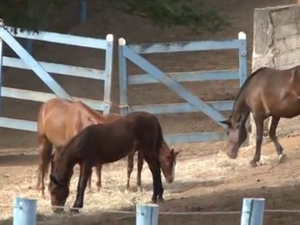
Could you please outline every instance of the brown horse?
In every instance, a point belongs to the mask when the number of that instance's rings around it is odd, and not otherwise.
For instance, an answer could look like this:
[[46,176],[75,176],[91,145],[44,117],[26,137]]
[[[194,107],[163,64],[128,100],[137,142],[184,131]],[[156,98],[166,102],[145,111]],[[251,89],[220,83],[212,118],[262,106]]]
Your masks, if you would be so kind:
[[[174,164],[178,153],[172,151],[168,154],[164,156],[164,160],[160,160],[160,150],[163,144],[163,135],[161,126],[158,120],[154,115],[144,112],[132,112],[117,120],[111,123],[92,125],[85,128],[70,141],[61,151],[54,154],[54,158],[52,162],[49,189],[51,197],[51,202],[52,206],[63,206],[69,194],[69,185],[75,164],[79,163],[80,167],[80,175],[78,183],[76,199],[72,211],[78,212],[78,208],[82,208],[84,195],[88,180],[92,171],[92,167],[117,161],[126,156],[136,149],[142,153],[144,158],[148,164],[152,174],[153,182],[153,189],[152,202],[163,201],[163,189],[161,177],[161,168],[167,174],[173,174]],[[60,212],[64,209],[52,207],[54,212]]]
[[[136,149],[130,153],[127,157],[127,175],[126,190],[128,193],[130,186],[130,179],[134,166],[134,156],[137,151],[137,185],[138,191],[142,192],[142,187],[141,176],[143,167],[144,159],[142,152]],[[169,153],[175,150],[174,149],[170,149],[167,143],[163,140],[163,144],[161,149],[160,150],[160,159],[162,162],[165,158],[165,155],[171,154]],[[162,170],[167,183],[172,183],[174,180],[175,174],[175,170],[176,160],[173,165],[173,174],[164,173],[167,170]],[[113,122],[122,117],[120,114],[110,113],[103,116],[107,119],[107,122]],[[96,173],[98,176],[98,180],[97,184],[100,188],[101,186],[101,172],[102,166],[100,165],[96,167]],[[175,154],[179,154],[180,151],[179,151]],[[162,163],[163,166],[166,163]]]
[[[44,179],[45,175],[48,171],[48,167],[50,163],[53,145],[55,146],[56,151],[58,151],[73,137],[86,127],[93,124],[102,123],[106,123],[107,119],[103,117],[100,113],[90,108],[82,102],[72,102],[64,99],[54,98],[44,103],[40,108],[37,121],[38,126],[37,130],[39,147],[38,149],[39,155],[38,178],[36,186],[41,192],[42,196],[44,196],[44,188],[45,190]],[[101,175],[97,172],[102,169],[95,168],[98,176],[97,187],[100,188],[101,184]],[[91,178],[89,181],[89,187],[91,187]]]
[[256,150],[253,159],[250,161],[251,165],[255,167],[260,160],[261,152],[261,147],[263,139],[263,123],[266,118],[272,117],[271,127],[270,125],[269,135],[275,146],[278,157],[279,164],[283,158],[283,149],[278,140],[276,135],[276,131],[280,118],[292,118],[300,114],[300,65],[286,70],[281,70],[264,67],[257,70],[250,75],[242,86],[235,100],[233,110],[230,116],[224,121],[219,121],[228,126],[227,132],[228,136],[229,148],[227,151],[227,155],[231,158],[235,159],[238,155],[238,151],[241,145],[247,138],[247,132],[245,124],[251,110],[255,122],[257,131],[256,142]]
[[[138,155],[137,158],[137,185],[138,191],[142,192],[142,188],[141,175],[143,167],[144,159],[143,155],[141,151],[136,150],[134,151],[128,155],[127,166],[127,174],[126,191],[129,191],[130,185],[130,177],[133,170],[134,164],[134,155],[136,151]],[[163,162],[165,159],[165,155],[172,155],[172,152],[174,152],[174,148],[170,149],[167,143],[163,140],[163,143],[161,148],[160,149],[160,154],[159,159],[161,163],[161,166],[168,165],[167,163]],[[175,175],[175,169],[176,161],[174,161],[173,166],[172,173],[167,173],[165,172],[169,170],[167,169],[162,169],[163,174],[167,183],[171,183],[174,181]],[[176,151],[176,155],[178,155],[180,151]]]

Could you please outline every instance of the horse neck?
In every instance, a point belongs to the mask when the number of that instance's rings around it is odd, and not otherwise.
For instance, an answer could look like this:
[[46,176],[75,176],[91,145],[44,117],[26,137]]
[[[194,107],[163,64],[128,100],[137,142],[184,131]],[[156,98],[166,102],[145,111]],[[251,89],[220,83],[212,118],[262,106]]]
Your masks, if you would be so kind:
[[162,145],[159,149],[159,156],[160,160],[162,158],[164,159],[165,156],[169,154],[170,154],[170,149],[168,145],[165,141],[166,140],[163,140]]
[[55,170],[59,172],[60,176],[61,179],[65,180],[69,180],[69,179],[72,174],[73,169],[76,163],[77,163],[76,158],[76,154],[72,153],[71,149],[67,149],[69,150],[57,152],[54,157],[53,161]]
[[238,120],[241,116],[242,120],[244,117],[245,119],[247,118],[250,111],[249,107],[247,105],[245,100],[245,96],[243,92],[236,101],[235,101],[232,113],[231,114],[231,115],[234,120]]

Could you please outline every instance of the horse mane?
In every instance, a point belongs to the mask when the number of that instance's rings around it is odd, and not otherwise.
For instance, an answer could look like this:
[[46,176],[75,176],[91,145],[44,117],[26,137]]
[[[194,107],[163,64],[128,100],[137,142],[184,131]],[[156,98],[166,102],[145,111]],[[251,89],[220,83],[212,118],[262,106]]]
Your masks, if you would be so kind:
[[249,75],[246,80],[240,89],[234,101],[234,103],[233,110],[234,110],[236,103],[247,86],[248,86],[252,79],[256,75],[260,72],[268,68],[269,67],[260,67],[260,68],[256,70],[251,74],[250,73],[250,77]]
[[104,119],[103,115],[95,110],[91,108],[87,105],[81,101],[78,101],[78,103],[82,105],[84,108],[85,109],[92,115],[97,118],[99,118]]

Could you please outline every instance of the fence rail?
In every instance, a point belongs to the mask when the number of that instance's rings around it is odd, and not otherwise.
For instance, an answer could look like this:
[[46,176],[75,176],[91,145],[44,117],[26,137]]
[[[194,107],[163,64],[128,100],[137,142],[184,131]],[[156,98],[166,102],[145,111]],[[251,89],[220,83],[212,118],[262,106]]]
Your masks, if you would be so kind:
[[[158,225],[159,215],[178,215],[182,216],[197,215],[221,215],[240,214],[241,216],[240,225],[263,225],[264,212],[286,212],[281,210],[265,210],[265,199],[261,198],[243,198],[242,211],[226,211],[216,212],[212,211],[208,212],[159,212],[159,206],[156,204],[143,204],[141,203],[136,205],[136,211],[127,211],[107,210],[101,211],[105,213],[128,214],[136,214],[136,225]],[[36,225],[37,205],[37,200],[19,197],[15,197],[13,205],[13,225]],[[61,208],[65,209],[65,207],[58,206],[53,208]],[[299,214],[300,210],[295,210]]]
[[[206,102],[201,100],[201,96],[196,96],[179,83],[182,82],[194,82],[222,80],[238,80],[241,87],[247,78],[247,59],[246,35],[244,32],[240,32],[237,39],[221,41],[203,41],[181,42],[174,42],[150,44],[131,44],[127,45],[124,38],[119,38],[119,68],[120,110],[123,115],[133,111],[146,111],[155,114],[190,113],[195,112],[202,112],[221,127],[225,128],[225,125],[219,122],[225,118],[221,112],[224,111],[231,111],[234,101],[218,101]],[[235,70],[223,70],[201,71],[166,73],[161,70],[141,56],[140,54],[167,53],[215,50],[222,50],[224,49],[233,49],[238,51],[238,68]],[[187,102],[185,103],[178,103],[139,105],[131,105],[128,95],[128,91],[131,85],[136,85],[153,84],[159,83],[164,85]],[[171,144],[190,142],[220,141],[225,139],[225,134],[220,132],[203,132],[201,133],[192,133],[170,134],[166,134],[166,141]],[[133,75],[127,73],[127,59],[146,72],[146,74],[137,74]]]
[[[59,97],[67,99],[82,101],[92,108],[101,111],[105,114],[109,113],[111,108],[111,81],[113,57],[113,34],[108,34],[105,39],[101,39],[85,37],[48,32],[30,33],[22,33],[18,32],[15,34],[10,32],[11,27],[6,27],[1,20],[0,27],[0,58],[2,59],[0,62],[0,67],[4,66],[21,69],[29,70],[33,70],[38,77],[54,92],[54,94],[7,87],[3,87],[1,84],[1,80],[2,70],[0,70],[0,96],[5,97],[32,101],[43,102],[55,97]],[[36,61],[16,40],[15,37],[58,43],[62,44],[79,46],[87,48],[94,48],[106,51],[104,70],[68,65],[53,63]],[[103,100],[99,100],[89,99],[71,96],[55,81],[49,73],[54,73],[62,75],[79,77],[104,81],[104,93]],[[14,119],[12,118],[0,117],[0,127],[10,128],[29,131],[36,131],[36,122],[32,121]],[[10,57],[6,57],[2,55],[3,49],[3,42],[6,42],[21,59]],[[0,99],[0,108],[1,106],[1,97]]]

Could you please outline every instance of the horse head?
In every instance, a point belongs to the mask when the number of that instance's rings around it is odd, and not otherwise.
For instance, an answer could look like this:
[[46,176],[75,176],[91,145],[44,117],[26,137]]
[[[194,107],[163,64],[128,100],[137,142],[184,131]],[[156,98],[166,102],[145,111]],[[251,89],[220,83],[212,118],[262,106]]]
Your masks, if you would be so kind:
[[160,154],[159,158],[162,172],[165,178],[168,183],[172,183],[174,181],[175,177],[175,171],[176,161],[178,154],[182,151],[176,151],[172,148],[171,150],[168,145],[164,142],[160,150]]
[[61,213],[64,211],[63,206],[64,206],[68,196],[69,196],[69,188],[70,180],[72,176],[73,172],[73,168],[66,179],[62,179],[59,172],[52,161],[51,169],[51,173],[49,177],[50,179],[49,186],[48,184],[48,189],[50,194],[52,209],[54,213]]
[[227,145],[227,154],[229,158],[236,159],[238,156],[238,151],[241,145],[247,138],[247,131],[245,125],[245,120],[242,120],[241,116],[235,118],[231,115],[226,119],[219,122],[227,126],[226,133],[228,138]]

